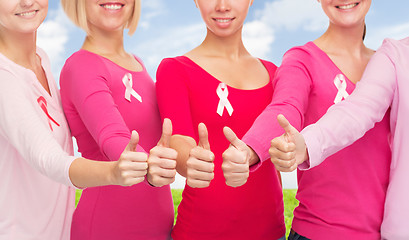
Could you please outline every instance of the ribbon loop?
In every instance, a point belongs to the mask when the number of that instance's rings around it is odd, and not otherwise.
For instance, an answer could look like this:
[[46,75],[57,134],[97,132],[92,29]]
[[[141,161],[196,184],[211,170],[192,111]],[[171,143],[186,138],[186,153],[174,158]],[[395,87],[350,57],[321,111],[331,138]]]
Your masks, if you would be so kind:
[[335,77],[334,82],[334,83],[336,87],[338,90],[336,97],[335,96],[334,102],[335,104],[342,101],[342,100],[347,98],[349,95],[346,90],[347,86],[345,78],[343,74],[339,74]]
[[133,84],[132,76],[130,73],[126,73],[123,78],[122,81],[126,89],[125,92],[125,99],[131,102],[131,96],[135,97],[139,102],[142,102],[142,97],[132,88]]
[[48,121],[50,129],[53,131],[52,125],[51,122],[52,122],[59,127],[60,126],[56,120],[55,120],[50,116],[48,112],[46,99],[42,96],[40,96],[37,100],[38,103],[40,107],[44,112],[48,118]]
[[221,117],[223,114],[224,109],[225,107],[227,111],[230,116],[231,116],[234,110],[228,99],[228,91],[227,87],[225,83],[220,83],[217,88],[216,92],[220,100],[217,108],[217,112]]

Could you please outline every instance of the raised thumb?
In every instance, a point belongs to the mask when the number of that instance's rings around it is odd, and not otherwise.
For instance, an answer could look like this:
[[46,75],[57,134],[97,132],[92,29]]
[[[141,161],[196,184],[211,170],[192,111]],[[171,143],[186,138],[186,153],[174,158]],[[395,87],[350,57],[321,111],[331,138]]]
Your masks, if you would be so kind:
[[139,142],[139,133],[138,135],[137,131],[133,130],[131,134],[131,138],[126,148],[127,149],[125,150],[132,151],[136,152],[136,149]]
[[158,146],[161,146],[169,148],[170,146],[170,141],[172,134],[172,123],[170,119],[166,118],[165,118],[163,123],[162,130],[162,134],[160,139],[158,143]]
[[226,138],[231,144],[232,145],[236,148],[240,150],[244,150],[246,148],[246,144],[237,137],[237,136],[232,129],[226,126],[223,128],[223,132]]
[[208,140],[208,131],[205,124],[204,123],[200,123],[198,126],[199,141],[198,146],[204,148],[202,149],[210,150],[210,144]]
[[290,141],[294,141],[292,136],[295,134],[299,133],[297,129],[293,127],[285,117],[281,114],[280,113],[277,117],[278,122],[280,126],[284,129],[285,133],[285,134],[289,139],[286,140]]

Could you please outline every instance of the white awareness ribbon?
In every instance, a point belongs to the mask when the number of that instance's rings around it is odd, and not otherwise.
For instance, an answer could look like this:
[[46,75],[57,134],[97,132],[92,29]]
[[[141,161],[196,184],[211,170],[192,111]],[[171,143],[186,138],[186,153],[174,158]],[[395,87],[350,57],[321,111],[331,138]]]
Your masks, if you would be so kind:
[[132,76],[130,73],[126,73],[123,78],[122,81],[125,86],[126,90],[125,91],[125,99],[131,102],[131,95],[141,102],[142,102],[142,97],[132,88],[133,84]]
[[218,109],[217,107],[217,112],[221,117],[223,114],[224,109],[225,107],[227,111],[230,116],[231,116],[233,112],[233,108],[228,99],[228,97],[227,99],[229,93],[228,92],[227,85],[226,87],[225,83],[220,83],[217,88],[216,92],[220,100],[219,99]]
[[343,74],[339,74],[335,77],[334,82],[334,83],[336,87],[338,90],[336,97],[335,96],[334,102],[335,104],[342,101],[342,100],[347,98],[349,95],[346,90],[347,86],[345,78]]

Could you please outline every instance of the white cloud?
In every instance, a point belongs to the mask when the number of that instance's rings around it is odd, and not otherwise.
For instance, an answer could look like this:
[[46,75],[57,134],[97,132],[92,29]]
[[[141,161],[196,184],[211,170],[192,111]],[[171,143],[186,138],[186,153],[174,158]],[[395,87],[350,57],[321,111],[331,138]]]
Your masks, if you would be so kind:
[[48,17],[46,21],[42,24],[38,30],[37,45],[46,51],[49,57],[52,64],[52,70],[55,77],[59,77],[59,72],[62,66],[64,60],[65,52],[65,46],[69,39],[69,30],[71,26],[70,20],[66,16],[61,7],[50,12]]
[[264,9],[257,12],[257,15],[261,15],[260,20],[277,30],[284,29],[290,31],[302,30],[309,31],[318,31],[324,29],[328,24],[328,20],[321,8],[319,3],[314,0],[278,0],[274,1],[266,2]]
[[409,29],[409,22],[405,22],[407,23],[404,23],[392,26],[383,27],[375,28],[371,29],[371,27],[368,27],[368,35],[366,39],[366,43],[368,47],[375,49],[379,48],[385,38],[401,39],[407,37],[408,37]]
[[141,21],[139,24],[140,27],[145,28],[145,29],[150,27],[150,25],[151,19],[164,14],[166,11],[165,4],[163,0],[150,0],[148,1],[142,1],[142,6],[141,15],[142,13]]
[[251,54],[258,57],[263,58],[268,58],[268,56],[271,51],[271,46],[275,39],[274,34],[274,29],[268,26],[263,22],[259,20],[256,20],[245,24],[243,28],[243,41],[246,47]]
[[245,24],[243,32],[243,38],[246,46],[251,53],[255,56],[263,58],[268,58],[272,56],[272,47],[278,33],[285,31],[300,31],[300,30],[309,32],[322,31],[327,27],[328,21],[319,4],[314,0],[280,0],[276,1],[266,2],[264,8],[256,11],[254,20]]
[[130,50],[142,58],[151,76],[155,76],[156,69],[162,59],[166,57],[172,57],[184,54],[188,51],[199,45],[205,36],[206,29],[203,23],[199,23],[181,27],[168,28],[162,32],[160,36],[153,39],[149,39]]

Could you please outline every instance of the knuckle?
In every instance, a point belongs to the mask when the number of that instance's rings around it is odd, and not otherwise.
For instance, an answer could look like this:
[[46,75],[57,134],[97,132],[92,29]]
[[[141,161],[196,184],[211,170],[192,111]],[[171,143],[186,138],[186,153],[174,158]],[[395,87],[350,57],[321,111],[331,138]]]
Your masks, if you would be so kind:
[[270,146],[269,151],[270,156],[274,155],[276,152],[276,148],[272,147],[271,148]]
[[150,150],[149,153],[150,155],[154,155],[155,153],[155,151],[157,147],[156,146]]
[[148,169],[150,176],[151,174],[153,178],[154,177],[158,175],[158,171],[157,168],[150,168]]
[[230,159],[230,155],[231,155],[229,151],[229,149],[227,149],[224,153],[223,151],[222,158],[227,160]]
[[191,157],[189,157],[186,163],[187,167],[189,168],[193,168],[195,164],[196,160],[195,162],[195,158]]
[[199,148],[198,150],[198,147],[195,147],[191,149],[190,154],[192,156],[196,156],[198,152]]

